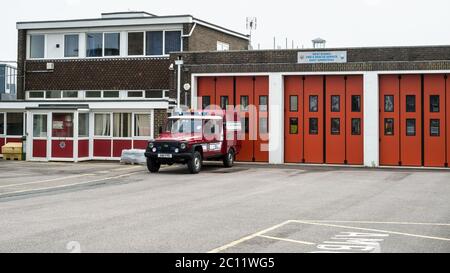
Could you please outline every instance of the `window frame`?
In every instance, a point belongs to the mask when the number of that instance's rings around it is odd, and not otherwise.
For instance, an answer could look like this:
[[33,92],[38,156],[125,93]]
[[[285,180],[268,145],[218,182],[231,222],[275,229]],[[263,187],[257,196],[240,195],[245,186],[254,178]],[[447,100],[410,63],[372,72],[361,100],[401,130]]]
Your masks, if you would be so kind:
[[[102,48],[102,57],[107,58],[121,57],[122,53],[121,46],[121,36],[122,36],[120,31],[110,31],[106,32],[101,32],[103,33],[102,37],[103,41]],[[108,35],[109,34],[118,34],[118,38],[119,54],[117,55],[110,55],[106,56],[105,53],[105,49],[106,49],[105,45],[106,39],[106,35]]]
[[[294,113],[298,112],[299,110],[298,99],[298,95],[290,95],[289,98],[289,112]],[[296,100],[296,105],[295,109],[293,109],[292,98],[295,98]]]
[[[78,115],[78,138],[81,139],[89,139],[90,135],[90,113],[88,112],[79,112]],[[80,127],[81,129],[80,122],[80,116],[82,115],[86,115],[87,117],[87,135],[81,135],[80,132]]]
[[[405,135],[408,137],[412,137],[416,136],[417,132],[417,123],[416,118],[407,118],[405,121],[406,124],[405,129],[406,127],[405,131]],[[414,133],[412,134],[411,135],[408,131],[408,126],[409,124],[407,123],[411,121],[415,122],[414,123]]]
[[[383,125],[384,123],[383,134],[384,136],[393,137],[395,136],[395,119],[393,118],[384,118]],[[387,134],[387,129],[386,125],[388,120],[392,120],[392,134]]]
[[[113,112],[112,115],[112,128],[111,126],[112,132],[112,138],[115,139],[132,139],[133,135],[133,116],[131,112]],[[123,122],[125,115],[129,116],[129,121],[128,125],[129,129],[129,133],[128,136],[124,137],[122,136],[116,136],[115,133],[116,129],[115,124],[115,120],[117,115],[120,115],[118,116],[122,117],[122,122],[119,129],[123,129],[121,130],[119,130],[119,135],[122,133],[123,133],[124,126]]]
[[[154,130],[153,125],[154,127],[154,120],[153,122],[154,115],[153,111],[151,112],[133,112],[132,115],[132,138],[135,139],[142,139],[146,140],[150,138],[153,138],[154,134]],[[149,128],[150,132],[150,136],[140,136],[136,135],[136,116],[138,115],[145,115],[149,116],[150,127]]]
[[[32,125],[33,131],[32,138],[35,139],[47,139],[49,136],[48,128],[48,124],[49,120],[48,115],[47,113],[33,113],[32,116]],[[43,127],[45,130],[45,136],[37,136],[35,135],[36,131],[35,129],[36,129],[34,125],[35,125],[35,117],[39,117],[37,116],[45,117],[45,127]]]
[[[127,51],[126,53],[128,57],[142,57],[146,56],[146,31],[142,30],[144,31],[128,31],[127,34],[126,38],[127,40],[127,46],[126,44]],[[133,34],[134,33],[142,33],[143,38],[142,45],[143,46],[142,50],[142,54],[140,55],[130,55],[129,52],[129,34]]]
[[[113,120],[112,112],[94,112],[93,115],[94,115],[93,120],[93,138],[112,138],[113,134],[113,127],[112,118]],[[108,115],[109,117],[109,135],[97,135],[96,132],[96,115]]]
[[[319,135],[319,118],[315,117],[310,117],[308,120],[308,128],[309,126],[308,131],[309,135]],[[313,120],[314,120],[318,121],[316,122],[317,128],[316,132],[313,132],[311,127],[312,127],[311,125]]]
[[[351,118],[351,135],[356,136],[360,136],[361,134],[362,129],[361,122],[362,124],[361,119],[362,118]],[[359,129],[357,133],[356,134],[353,130],[354,121],[358,121],[359,127]]]
[[[35,34],[29,34],[28,37],[28,47],[29,47],[27,51],[28,59],[33,60],[39,60],[46,59],[47,55],[47,34],[37,33]],[[44,39],[43,40],[44,45],[43,48],[43,57],[32,57],[32,36],[43,36]]]
[[[361,97],[363,96],[359,95],[351,95],[351,112],[354,113],[360,113],[361,111],[362,106],[361,103]],[[359,106],[358,110],[356,110],[352,107],[354,106],[353,101],[354,98],[358,98],[359,105],[357,106]]]
[[[385,113],[391,113],[395,112],[395,96],[393,95],[384,95],[383,105],[383,109]],[[392,97],[393,101],[392,99],[392,109],[391,111],[387,111],[386,104],[386,98],[388,97]]]
[[[104,58],[104,32],[98,31],[94,31],[92,32],[86,32],[85,35],[85,58],[90,59],[100,58]],[[101,34],[102,36],[101,56],[88,56],[88,35],[90,34]]]
[[[298,135],[299,133],[299,118],[297,117],[289,117],[289,134],[292,135]],[[297,131],[296,129],[295,134],[292,130],[292,125],[293,127],[292,121],[296,121],[297,125],[296,125],[297,127]]]
[[[331,95],[330,98],[330,112],[337,113],[341,112],[341,96],[339,95]],[[334,99],[337,99],[337,109],[335,109],[334,104]]]
[[[80,33],[65,33],[63,36],[63,56],[64,59],[75,59],[80,58],[80,44],[81,40],[80,37]],[[77,56],[66,56],[66,36],[77,36],[78,38],[78,43],[77,48],[78,46],[78,52]]]
[[[319,96],[317,95],[309,95],[308,100],[308,109],[310,113],[315,113],[319,112]],[[316,109],[314,110],[310,110],[312,109],[311,106],[311,100],[312,98],[316,98]]]
[[[439,95],[430,95],[429,98],[429,112],[432,113],[440,113],[441,111],[441,102],[440,100],[441,96]],[[433,110],[433,106],[432,102],[433,104],[432,98],[434,98],[437,97],[437,111],[433,111],[434,109]]]
[[[339,118],[334,117],[330,119],[330,134],[333,135],[340,135],[341,133],[341,119]],[[335,121],[339,122],[338,123],[338,131],[333,131],[334,120]]]
[[[440,137],[441,135],[441,119],[440,119],[433,118],[429,120],[429,136],[432,137]],[[436,135],[437,134],[432,134],[432,123],[435,121],[439,122],[438,123],[438,134]]]
[[[240,111],[244,112],[248,112],[249,110],[250,101],[248,100],[251,98],[247,95],[241,95],[239,99],[240,105]],[[241,99],[246,98],[246,104],[244,108],[244,104],[242,104],[243,100]]]
[[0,116],[4,116],[3,117],[1,121],[3,122],[3,131],[0,131],[0,136],[5,136],[6,134],[6,112],[0,112]]
[[[417,111],[417,100],[416,95],[406,95],[405,98],[405,112],[408,113],[416,113]],[[408,109],[409,105],[408,102],[408,98],[413,98],[414,105],[414,109],[412,112],[411,109]]]

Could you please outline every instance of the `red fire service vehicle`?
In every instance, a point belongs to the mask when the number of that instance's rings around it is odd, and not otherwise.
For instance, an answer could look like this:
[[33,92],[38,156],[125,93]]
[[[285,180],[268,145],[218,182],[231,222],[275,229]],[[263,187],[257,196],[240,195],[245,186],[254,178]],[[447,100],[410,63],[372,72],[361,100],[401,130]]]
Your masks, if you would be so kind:
[[238,138],[238,133],[241,129],[241,124],[237,119],[237,114],[223,111],[203,111],[199,112],[188,112],[178,113],[168,119],[166,130],[161,133],[159,137],[149,142],[145,155],[147,159],[147,166],[149,171],[153,173],[158,172],[162,164],[171,165],[175,163],[186,164],[190,173],[195,174],[200,172],[204,160],[223,161],[224,166],[228,168],[233,166],[235,156],[239,153],[241,144]]

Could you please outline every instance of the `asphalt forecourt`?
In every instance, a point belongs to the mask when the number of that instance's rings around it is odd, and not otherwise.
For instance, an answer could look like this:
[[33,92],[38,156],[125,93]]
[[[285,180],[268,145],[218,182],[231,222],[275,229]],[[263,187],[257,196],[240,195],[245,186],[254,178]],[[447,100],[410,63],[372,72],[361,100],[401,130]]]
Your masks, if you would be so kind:
[[200,174],[190,175],[184,166],[164,167],[159,173],[150,174],[145,167],[101,162],[67,163],[1,162],[0,196],[0,252],[137,252],[218,253],[222,255],[237,253],[267,253],[354,252],[358,253],[421,252],[450,252],[450,171],[432,171],[327,167],[281,166],[238,164],[227,170],[218,163],[206,164]]

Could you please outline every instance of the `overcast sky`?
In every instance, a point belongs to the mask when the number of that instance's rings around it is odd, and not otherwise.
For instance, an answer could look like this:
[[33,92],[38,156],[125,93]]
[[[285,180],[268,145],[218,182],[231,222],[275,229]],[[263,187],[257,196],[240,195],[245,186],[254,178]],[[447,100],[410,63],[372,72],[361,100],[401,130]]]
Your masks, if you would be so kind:
[[100,17],[100,13],[131,10],[141,10],[160,15],[189,14],[201,19],[241,32],[246,33],[246,17],[257,17],[258,24],[253,36],[253,47],[273,48],[273,36],[277,41],[277,45],[285,49],[287,37],[291,48],[293,40],[296,47],[311,47],[311,40],[317,37],[321,37],[327,40],[327,47],[406,45],[435,45],[450,44],[450,0],[282,0],[228,0],[224,1],[204,0],[120,0],[13,0],[2,2],[0,6],[0,32],[2,36],[0,60],[16,60],[17,34],[15,22],[22,21],[93,18]]

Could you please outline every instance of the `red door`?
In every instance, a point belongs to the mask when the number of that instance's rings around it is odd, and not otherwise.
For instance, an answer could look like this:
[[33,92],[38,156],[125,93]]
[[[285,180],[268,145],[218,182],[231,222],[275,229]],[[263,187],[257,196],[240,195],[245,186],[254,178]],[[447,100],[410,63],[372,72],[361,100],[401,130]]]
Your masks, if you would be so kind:
[[324,163],[324,141],[323,122],[324,114],[323,105],[324,107],[323,98],[323,76],[306,76],[304,82],[304,125],[305,123],[304,130],[305,130],[304,137],[304,158],[306,163]]
[[387,165],[396,166],[400,164],[400,156],[399,149],[400,151],[399,122],[399,104],[400,100],[399,96],[400,92],[399,87],[399,75],[381,75],[379,79],[379,83],[380,99],[379,103],[380,109],[380,164],[383,165]]
[[400,115],[400,157],[401,165],[408,166],[422,166],[422,128],[421,107],[422,103],[421,94],[421,75],[402,75],[400,79],[400,103],[399,107]]
[[216,81],[214,77],[199,77],[197,83],[198,81],[198,89],[197,93],[198,98],[197,105],[197,109],[201,110],[212,104],[214,104],[215,98]]
[[450,112],[450,75],[446,75],[446,123],[446,144],[447,148],[446,161],[446,166],[449,167],[450,153],[450,116],[449,118]]
[[363,77],[355,75],[356,76],[347,76],[346,83],[346,129],[346,159],[348,164],[357,165],[363,165],[363,149],[364,145],[363,136],[363,122],[364,124],[363,115]]
[[428,167],[444,167],[446,162],[446,153],[445,149],[446,141],[446,120],[445,116],[446,110],[445,86],[446,84],[445,75],[424,75],[424,165]]
[[254,141],[252,141],[256,139],[256,124],[257,120],[256,111],[257,110],[250,106],[254,105],[254,81],[253,77],[236,77],[236,107],[239,112],[239,116],[242,124],[242,130],[238,136],[241,141],[242,146],[240,152],[236,157],[236,160],[241,161],[254,161]]
[[285,101],[284,102],[285,123],[284,142],[284,157],[286,163],[299,163],[304,162],[303,145],[303,136],[305,132],[303,122],[303,86],[304,82],[302,76],[288,76],[284,78]]
[[217,77],[216,80],[216,86],[214,95],[214,99],[211,100],[211,102],[218,106],[223,110],[225,110],[228,105],[234,106],[233,90],[234,86],[234,81],[233,77]]
[[269,144],[269,107],[268,94],[269,86],[268,77],[255,77],[254,86],[254,102],[258,116],[257,125],[257,136],[254,142],[254,157],[255,161],[260,162],[268,162],[269,158],[268,146]]
[[344,76],[326,76],[326,105],[325,103],[326,114],[326,163],[331,164],[346,164],[346,142],[345,133],[346,135],[345,126],[345,114],[346,110],[345,97],[345,93],[346,85]]

